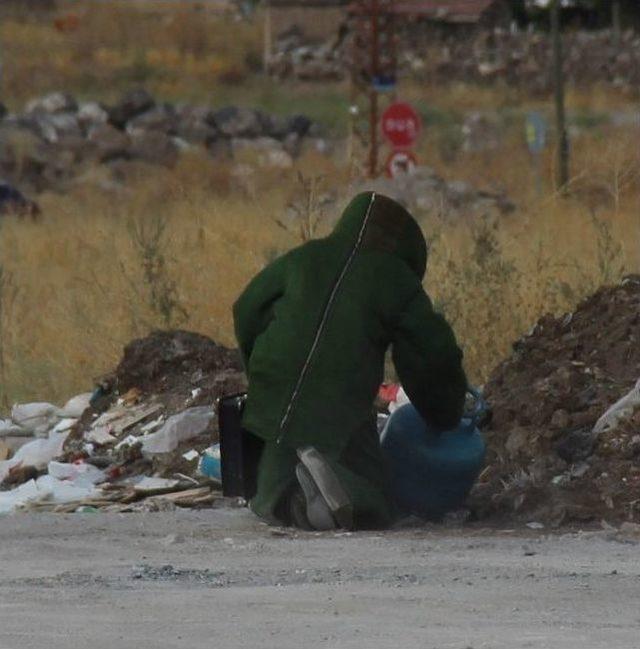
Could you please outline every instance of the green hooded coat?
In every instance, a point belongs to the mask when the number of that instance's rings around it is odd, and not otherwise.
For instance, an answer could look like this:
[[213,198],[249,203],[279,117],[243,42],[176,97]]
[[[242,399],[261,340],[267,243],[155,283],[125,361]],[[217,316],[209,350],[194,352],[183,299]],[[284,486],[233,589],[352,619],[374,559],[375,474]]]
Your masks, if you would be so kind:
[[387,493],[387,477],[376,430],[373,403],[383,377],[385,352],[391,345],[397,374],[411,401],[429,424],[442,430],[455,426],[461,417],[467,384],[462,365],[462,354],[447,322],[434,309],[422,286],[427,260],[427,245],[418,224],[402,206],[385,196],[368,192],[356,196],[347,207],[332,233],[326,238],[308,242],[276,260],[253,279],[234,306],[235,331],[250,382],[243,422],[245,428],[266,442],[258,474],[258,491],[250,507],[263,518],[275,521],[278,503],[295,481],[296,449],[311,444],[328,458],[352,498],[357,527],[386,525],[391,521],[392,509]]

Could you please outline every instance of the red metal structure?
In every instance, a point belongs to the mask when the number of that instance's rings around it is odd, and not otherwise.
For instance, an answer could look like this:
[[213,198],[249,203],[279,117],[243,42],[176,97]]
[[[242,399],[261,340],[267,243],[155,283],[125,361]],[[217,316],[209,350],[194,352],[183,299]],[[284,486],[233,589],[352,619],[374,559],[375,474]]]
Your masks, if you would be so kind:
[[[352,84],[351,103],[352,125],[352,156],[356,155],[353,149],[356,141],[367,149],[367,172],[370,177],[375,177],[379,171],[378,161],[379,153],[379,124],[380,94],[386,94],[394,98],[396,74],[396,52],[394,0],[358,0],[349,6],[352,37],[351,64],[351,78]],[[366,127],[363,122],[364,116],[368,117]]]

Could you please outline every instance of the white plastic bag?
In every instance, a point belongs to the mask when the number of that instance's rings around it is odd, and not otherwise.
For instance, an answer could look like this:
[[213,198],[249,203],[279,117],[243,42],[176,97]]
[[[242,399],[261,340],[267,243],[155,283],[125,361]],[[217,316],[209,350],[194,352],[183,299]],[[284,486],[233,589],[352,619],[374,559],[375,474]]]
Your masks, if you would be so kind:
[[48,475],[59,480],[65,480],[78,486],[89,486],[104,482],[105,478],[105,472],[90,464],[80,461],[72,463],[65,463],[54,461],[48,463]]
[[13,421],[9,420],[0,419],[0,437],[19,436],[19,437],[26,436],[32,436],[32,433],[16,424]]
[[54,459],[62,453],[64,443],[70,432],[56,433],[52,431],[46,439],[39,438],[27,443],[18,449],[13,457],[9,460],[0,462],[0,483],[4,480],[12,468],[18,466],[32,466],[39,470],[44,469],[50,461]]
[[59,480],[49,475],[40,476],[35,482],[40,493],[40,500],[44,500],[60,504],[95,497],[100,495],[101,491],[91,484],[85,484],[80,480],[73,481],[63,480]]
[[40,434],[45,433],[58,422],[59,409],[52,404],[43,402],[19,404],[14,405],[11,412],[11,418],[14,423],[35,433]]
[[50,432],[48,439],[37,439],[21,447],[16,453],[12,459],[17,461],[26,466],[32,466],[38,469],[43,469],[47,466],[49,462],[57,457],[62,453],[64,443],[69,434],[69,431],[61,433]]
[[161,429],[142,438],[142,452],[150,454],[167,453],[176,449],[180,443],[199,435],[206,430],[213,418],[214,414],[212,407],[205,406],[190,408],[169,418]]
[[90,400],[93,393],[84,393],[79,395],[75,396],[68,400],[61,410],[61,416],[68,418],[79,419],[87,408],[90,406]]
[[600,417],[594,426],[593,432],[598,434],[612,428],[615,428],[620,421],[631,416],[637,408],[640,408],[640,380],[638,380],[635,386],[630,392],[615,403]]
[[14,512],[20,506],[30,501],[36,501],[41,497],[41,493],[33,479],[10,491],[0,492],[0,515]]

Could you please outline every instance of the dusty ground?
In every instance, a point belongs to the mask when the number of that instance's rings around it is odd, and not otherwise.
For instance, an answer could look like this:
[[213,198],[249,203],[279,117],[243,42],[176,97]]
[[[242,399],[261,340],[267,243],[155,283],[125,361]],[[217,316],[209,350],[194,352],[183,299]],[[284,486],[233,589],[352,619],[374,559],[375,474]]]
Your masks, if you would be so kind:
[[216,509],[197,512],[134,514],[17,515],[0,521],[0,649],[54,649],[134,647],[141,649],[220,647],[296,649],[302,647],[460,649],[474,648],[638,649],[640,568],[637,545],[612,540],[605,532],[573,533],[549,537],[543,534],[422,529],[351,535],[278,533],[255,521],[246,510]]

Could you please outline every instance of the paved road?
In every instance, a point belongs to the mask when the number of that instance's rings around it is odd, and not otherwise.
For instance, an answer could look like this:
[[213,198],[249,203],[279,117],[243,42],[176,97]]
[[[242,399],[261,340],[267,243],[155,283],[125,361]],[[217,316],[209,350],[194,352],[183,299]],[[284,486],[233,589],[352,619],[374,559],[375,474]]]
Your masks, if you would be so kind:
[[141,649],[234,649],[297,649],[315,647],[379,649],[490,649],[549,648],[558,649],[638,649],[640,645],[640,546],[608,540],[604,533],[567,534],[553,537],[497,532],[413,529],[399,532],[355,534],[298,534],[275,532],[257,522],[244,510],[221,509],[198,512],[131,514],[22,515],[0,519],[0,649],[115,649],[122,647]]

